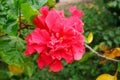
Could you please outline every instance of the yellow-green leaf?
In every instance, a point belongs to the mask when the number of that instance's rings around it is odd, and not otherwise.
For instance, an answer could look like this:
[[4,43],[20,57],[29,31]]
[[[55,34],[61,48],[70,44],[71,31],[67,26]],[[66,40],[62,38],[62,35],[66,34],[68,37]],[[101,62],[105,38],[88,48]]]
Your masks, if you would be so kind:
[[90,32],[87,38],[87,43],[91,43],[93,40],[93,34],[94,33]]
[[14,65],[8,65],[8,67],[9,71],[13,74],[19,74],[23,73],[24,69],[24,66],[20,66],[16,64],[12,64]]
[[24,3],[22,4],[21,5],[21,10],[23,15],[26,20],[26,22],[27,20],[29,24],[33,24],[33,20],[36,15],[38,15],[38,11],[34,8],[28,3]]
[[50,7],[55,7],[56,3],[56,0],[48,0],[47,5]]

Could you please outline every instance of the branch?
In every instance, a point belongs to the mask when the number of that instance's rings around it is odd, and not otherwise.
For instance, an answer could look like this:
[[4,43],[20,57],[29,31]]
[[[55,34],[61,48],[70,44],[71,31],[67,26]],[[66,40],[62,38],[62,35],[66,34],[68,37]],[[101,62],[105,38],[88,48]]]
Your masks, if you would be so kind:
[[21,28],[22,27],[21,22],[21,8],[20,6],[18,10],[19,22],[19,27]]
[[0,35],[0,37],[8,36],[6,35],[8,34],[4,34]]
[[18,33],[18,37],[21,33],[21,30],[26,28],[27,29],[35,29],[30,27],[32,25],[27,24],[22,22],[21,15],[21,8],[20,6],[18,10],[19,22],[19,26]]
[[32,25],[27,24],[21,21],[20,20],[21,26],[18,30],[19,31],[21,31],[23,29],[33,29],[35,28],[31,27]]
[[103,55],[96,51],[92,49],[89,45],[85,44],[86,49],[87,48],[92,52],[98,56],[107,60],[115,62],[119,62],[120,60],[109,58]]
[[[23,27],[21,25],[21,7],[19,7],[18,10],[19,22],[19,28]],[[19,36],[21,32],[20,31],[19,29],[18,31],[18,36]]]

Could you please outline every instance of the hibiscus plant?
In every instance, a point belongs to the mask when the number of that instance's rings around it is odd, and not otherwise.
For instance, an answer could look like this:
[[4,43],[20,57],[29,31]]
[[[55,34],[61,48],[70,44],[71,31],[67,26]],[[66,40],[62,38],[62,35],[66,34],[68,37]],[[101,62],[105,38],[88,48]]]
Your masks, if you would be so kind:
[[[87,39],[84,35],[84,23],[81,18],[85,16],[85,14],[75,6],[70,6],[69,11],[71,15],[67,18],[64,14],[64,10],[58,11],[60,10],[55,9],[55,0],[8,0],[10,1],[4,0],[0,0],[0,63],[4,63],[7,65],[9,70],[8,74],[11,76],[16,74],[20,74],[24,73],[30,77],[32,76],[35,66],[33,65],[39,65],[37,66],[40,70],[44,70],[46,67],[49,72],[60,72],[63,68],[63,62],[65,62],[71,66],[75,59],[76,60],[81,60],[86,51],[85,47],[97,55],[108,60],[116,62],[120,61],[110,57],[108,58],[100,54],[93,49],[89,46],[87,44],[93,41],[93,35],[94,34],[90,33]],[[117,71],[120,71],[120,63],[119,63]],[[112,50],[114,51],[118,50],[120,52],[119,48]],[[120,55],[118,54],[117,53],[118,58]]]

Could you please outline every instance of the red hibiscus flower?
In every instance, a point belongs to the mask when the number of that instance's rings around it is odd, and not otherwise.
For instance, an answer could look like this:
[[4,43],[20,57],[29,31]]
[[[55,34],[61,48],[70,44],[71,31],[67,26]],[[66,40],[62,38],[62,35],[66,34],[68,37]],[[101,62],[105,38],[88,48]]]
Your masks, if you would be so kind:
[[39,55],[37,61],[39,68],[42,69],[46,66],[49,66],[49,70],[51,71],[58,72],[63,68],[61,60],[64,59],[67,63],[71,63],[75,60],[77,60],[81,59],[81,58],[85,52],[84,43],[84,38],[82,34],[84,32],[83,28],[84,24],[81,19],[81,18],[84,14],[83,15],[82,11],[76,9],[76,7],[72,7],[71,6],[70,11],[72,15],[73,16],[67,17],[69,18],[64,17],[64,12],[62,11],[58,11],[55,9],[53,9],[49,11],[49,7],[47,6],[43,7],[40,10],[41,15],[38,15],[34,20],[34,24],[36,25],[36,29],[31,33],[27,36],[26,40],[27,44],[26,48],[25,55],[28,56],[35,53],[36,51]]

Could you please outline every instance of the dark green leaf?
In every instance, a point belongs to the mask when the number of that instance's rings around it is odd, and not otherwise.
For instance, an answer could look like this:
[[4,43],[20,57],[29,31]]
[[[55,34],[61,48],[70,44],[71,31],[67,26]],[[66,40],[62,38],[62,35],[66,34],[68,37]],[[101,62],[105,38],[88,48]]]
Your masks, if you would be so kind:
[[[2,69],[0,69],[0,79],[4,80],[8,79],[9,75],[8,77],[8,70]],[[2,66],[2,65],[1,64],[1,66]]]
[[108,33],[110,37],[114,37],[115,33],[113,31],[109,31]]
[[8,21],[6,24],[6,26],[5,24],[3,28],[6,33],[10,35],[16,35],[18,31],[19,26],[18,25],[17,21]]
[[113,40],[115,44],[119,45],[120,43],[120,37],[118,36],[116,36],[114,40]]
[[15,7],[18,8],[19,8],[21,4],[26,2],[26,0],[13,0],[14,2]]

